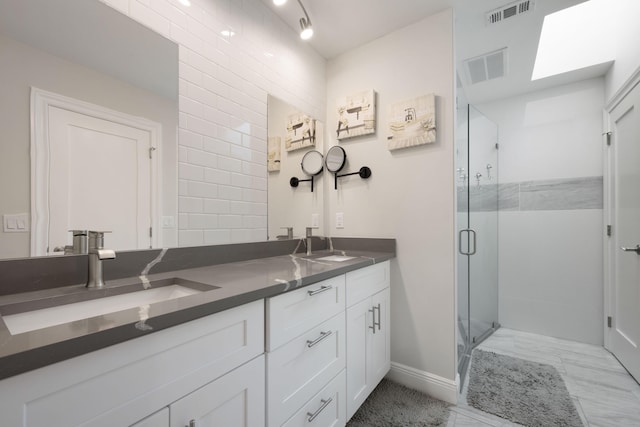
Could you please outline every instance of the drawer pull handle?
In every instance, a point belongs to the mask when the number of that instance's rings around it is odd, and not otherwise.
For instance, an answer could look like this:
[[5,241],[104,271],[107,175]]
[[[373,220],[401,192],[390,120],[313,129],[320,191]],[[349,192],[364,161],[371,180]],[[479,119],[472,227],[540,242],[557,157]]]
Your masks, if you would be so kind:
[[329,331],[325,332],[321,332],[321,334],[319,337],[312,341],[311,340],[307,340],[307,347],[312,348],[323,340],[332,335],[333,331]]
[[308,291],[308,295],[310,296],[314,296],[315,295],[329,290],[332,289],[332,286],[322,286],[318,289]]
[[320,407],[316,412],[312,413],[308,412],[307,414],[308,418],[308,422],[312,422],[332,401],[332,397],[326,400],[322,399],[321,400],[322,405]]

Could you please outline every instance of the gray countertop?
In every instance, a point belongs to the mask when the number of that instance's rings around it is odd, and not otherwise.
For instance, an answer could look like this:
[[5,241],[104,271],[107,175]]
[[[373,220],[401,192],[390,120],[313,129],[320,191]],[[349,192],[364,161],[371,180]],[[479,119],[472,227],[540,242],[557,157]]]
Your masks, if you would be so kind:
[[[300,254],[271,257],[154,274],[145,277],[151,282],[175,278],[204,284],[203,292],[176,299],[151,304],[143,311],[138,307],[22,333],[11,335],[4,321],[0,325],[0,379],[6,378],[167,328],[224,310],[257,300],[270,297],[370,265],[388,260],[396,255],[391,252],[370,252],[359,250],[337,251],[338,253],[356,258],[341,262],[317,260],[334,252],[320,251],[309,257]],[[53,298],[66,297],[71,303],[78,294],[96,291],[85,289],[83,285],[43,290],[0,297],[0,314],[5,315],[44,307]],[[144,289],[139,276],[109,281],[106,286],[111,290],[126,286],[139,286],[140,290]]]

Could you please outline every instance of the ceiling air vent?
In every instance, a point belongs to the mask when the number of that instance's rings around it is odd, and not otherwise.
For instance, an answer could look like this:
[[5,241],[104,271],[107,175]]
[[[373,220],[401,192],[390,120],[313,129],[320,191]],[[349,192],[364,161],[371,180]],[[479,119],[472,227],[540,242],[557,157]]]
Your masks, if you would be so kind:
[[535,3],[534,0],[520,0],[506,5],[499,8],[486,13],[486,24],[495,24],[518,15],[532,11]]
[[480,56],[468,59],[464,61],[470,83],[474,84],[493,79],[502,77],[505,75],[506,65],[506,56],[507,48],[503,48]]

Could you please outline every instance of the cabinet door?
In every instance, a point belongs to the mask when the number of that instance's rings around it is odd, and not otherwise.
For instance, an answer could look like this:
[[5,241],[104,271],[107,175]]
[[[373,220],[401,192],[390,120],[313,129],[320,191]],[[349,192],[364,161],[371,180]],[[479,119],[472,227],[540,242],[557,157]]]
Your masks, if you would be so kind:
[[170,427],[181,427],[193,425],[198,427],[219,426],[248,427],[261,427],[265,425],[265,361],[264,356],[260,356],[170,405]]
[[390,369],[390,320],[389,311],[390,289],[387,288],[347,309],[347,418],[349,420]]
[[369,352],[368,347],[372,344],[368,337],[371,333],[373,325],[373,314],[370,297],[353,306],[347,310],[347,398],[347,419],[350,419],[355,412],[368,396],[371,381],[367,367],[368,357]]

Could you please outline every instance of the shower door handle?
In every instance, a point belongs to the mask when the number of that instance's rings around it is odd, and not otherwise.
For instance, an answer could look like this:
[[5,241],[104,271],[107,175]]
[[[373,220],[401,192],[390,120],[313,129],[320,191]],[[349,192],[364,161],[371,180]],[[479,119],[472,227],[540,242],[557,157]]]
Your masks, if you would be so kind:
[[[459,231],[458,242],[459,253],[463,255],[474,255],[476,252],[476,234],[475,230],[471,229],[464,229]],[[474,249],[466,251],[465,253],[462,249],[462,235],[463,233],[467,233],[472,235],[472,239],[471,241],[473,242],[472,247]]]

